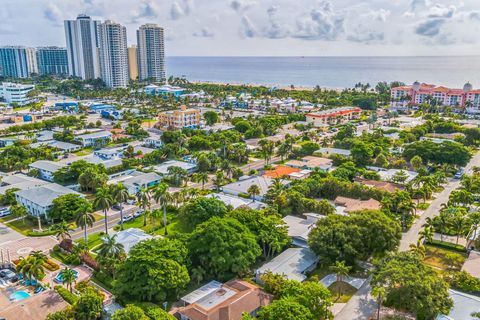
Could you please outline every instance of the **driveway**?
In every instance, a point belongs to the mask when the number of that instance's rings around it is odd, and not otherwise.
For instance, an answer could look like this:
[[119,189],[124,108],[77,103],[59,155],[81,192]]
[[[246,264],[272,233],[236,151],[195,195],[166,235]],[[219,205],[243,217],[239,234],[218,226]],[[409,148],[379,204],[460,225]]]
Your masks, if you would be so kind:
[[0,224],[0,244],[5,244],[11,241],[19,240],[20,239],[25,237],[25,236],[1,223]]
[[45,237],[24,237],[20,239],[10,241],[6,243],[0,243],[0,250],[3,254],[5,261],[10,255],[10,261],[17,260],[20,256],[25,257],[29,255],[33,251],[41,251],[47,253],[59,242],[52,236]]
[[371,289],[370,284],[370,279],[367,279],[364,283],[362,287],[354,294],[345,306],[334,318],[336,320],[368,320],[370,315],[376,310],[377,304],[374,298],[370,294]]

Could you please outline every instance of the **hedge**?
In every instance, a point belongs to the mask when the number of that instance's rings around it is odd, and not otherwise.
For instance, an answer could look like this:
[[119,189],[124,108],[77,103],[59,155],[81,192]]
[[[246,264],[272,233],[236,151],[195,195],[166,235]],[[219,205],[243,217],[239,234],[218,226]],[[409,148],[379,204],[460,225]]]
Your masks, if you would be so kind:
[[467,251],[467,249],[465,247],[451,243],[447,242],[441,242],[443,241],[433,239],[432,241],[428,241],[427,244],[435,247],[444,248],[444,249],[456,251],[462,253],[466,253]]
[[60,269],[59,265],[52,260],[50,259],[48,259],[43,265],[44,267],[50,271],[55,271]]
[[39,237],[53,235],[57,232],[55,231],[49,230],[47,231],[31,231],[27,232],[27,235],[33,237]]
[[55,286],[54,288],[65,301],[71,305],[75,305],[79,298],[68,290],[62,286],[58,285],[59,286]]

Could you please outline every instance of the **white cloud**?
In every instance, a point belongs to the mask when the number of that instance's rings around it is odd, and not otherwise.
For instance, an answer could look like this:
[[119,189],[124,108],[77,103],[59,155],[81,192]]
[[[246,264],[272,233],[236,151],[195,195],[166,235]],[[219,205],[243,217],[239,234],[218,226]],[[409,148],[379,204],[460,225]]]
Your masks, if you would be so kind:
[[333,11],[332,3],[328,1],[322,1],[317,8],[312,9],[308,15],[297,18],[297,30],[293,37],[311,40],[328,40],[326,41],[336,40],[344,31],[344,26],[345,18]]

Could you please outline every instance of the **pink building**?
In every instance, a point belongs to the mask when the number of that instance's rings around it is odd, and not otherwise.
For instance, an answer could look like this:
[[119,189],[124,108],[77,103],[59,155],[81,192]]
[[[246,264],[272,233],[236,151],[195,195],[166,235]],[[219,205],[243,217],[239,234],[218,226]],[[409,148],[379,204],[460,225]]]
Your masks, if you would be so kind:
[[438,105],[456,107],[465,107],[468,113],[480,113],[480,90],[473,90],[471,83],[466,83],[462,89],[456,89],[416,82],[409,86],[396,87],[391,89],[391,107],[395,110],[406,110],[410,107],[419,105],[428,101],[434,99],[438,102]]

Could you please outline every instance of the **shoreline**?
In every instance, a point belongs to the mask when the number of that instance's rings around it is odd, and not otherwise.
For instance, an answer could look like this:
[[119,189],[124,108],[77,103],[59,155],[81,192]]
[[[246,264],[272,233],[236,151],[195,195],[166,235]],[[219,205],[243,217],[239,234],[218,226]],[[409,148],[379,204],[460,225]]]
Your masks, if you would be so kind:
[[[225,86],[229,85],[236,86],[259,87],[265,87],[270,88],[274,87],[278,89],[289,91],[314,91],[316,87],[306,86],[298,86],[294,85],[294,89],[289,86],[255,83],[243,83],[229,82],[209,81],[189,80],[187,79],[188,82],[199,85],[203,84],[220,85]],[[339,92],[351,88],[340,88],[324,87],[320,87],[321,90],[331,90]]]

